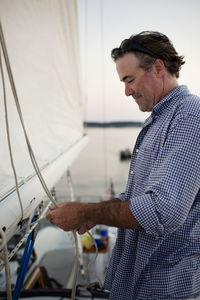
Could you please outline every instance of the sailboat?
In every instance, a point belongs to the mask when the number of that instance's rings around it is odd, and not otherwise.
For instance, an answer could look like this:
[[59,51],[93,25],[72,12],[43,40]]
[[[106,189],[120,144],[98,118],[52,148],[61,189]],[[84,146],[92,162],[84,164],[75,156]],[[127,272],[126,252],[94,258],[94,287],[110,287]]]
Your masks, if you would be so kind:
[[[6,245],[18,234],[24,233],[24,241],[36,222],[35,217],[44,218],[48,207],[49,199],[53,201],[52,189],[76,158],[87,143],[88,139],[84,132],[83,121],[84,99],[81,87],[77,16],[76,0],[45,0],[41,1],[35,0],[28,1],[24,0],[0,0],[0,7],[0,90],[0,190],[0,254],[6,249]],[[29,299],[60,299],[64,295],[52,289],[46,295],[46,291],[23,292],[20,297],[25,297]],[[47,234],[50,240],[53,235],[52,230],[43,232],[40,242]],[[4,268],[6,263],[1,254],[0,271]],[[10,299],[7,292],[3,292],[0,297],[6,297]],[[68,295],[65,289],[65,297],[71,297],[71,290]],[[12,299],[19,299],[20,292]],[[63,241],[63,232],[59,238]],[[55,236],[60,235],[56,231]],[[108,294],[102,296],[108,298]],[[11,255],[8,250],[7,256]]]

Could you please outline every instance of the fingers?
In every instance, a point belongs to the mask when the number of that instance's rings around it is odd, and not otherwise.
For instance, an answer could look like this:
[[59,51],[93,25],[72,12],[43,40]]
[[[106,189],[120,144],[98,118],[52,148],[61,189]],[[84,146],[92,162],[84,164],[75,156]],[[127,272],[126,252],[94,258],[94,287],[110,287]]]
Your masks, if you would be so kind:
[[95,224],[90,222],[89,221],[86,225],[88,231],[89,230],[95,226]]
[[86,224],[82,225],[78,230],[78,232],[81,236],[83,234],[88,230]]
[[52,218],[51,212],[50,214],[49,212],[46,216],[46,220],[47,218],[51,223],[53,221]]
[[49,210],[53,211],[54,210],[65,205],[66,205],[67,202],[61,202],[63,203],[59,203],[57,207],[55,205],[51,205],[49,208]]
[[[64,202],[60,204],[59,203],[58,207],[51,206],[50,208],[50,212],[47,214],[46,218],[52,223],[56,225],[62,229],[66,231],[77,230],[78,227],[78,233],[82,234],[88,230],[88,226],[87,228],[85,224],[85,221],[82,216],[83,214],[80,213],[82,207],[80,207],[80,203],[72,202]],[[93,226],[89,227],[90,228]]]
[[77,230],[80,235],[84,234],[86,232],[91,229],[91,228],[95,226],[95,224],[91,223],[88,223],[81,225],[81,227]]
[[55,206],[51,206],[48,208],[52,211],[56,209],[56,207]]

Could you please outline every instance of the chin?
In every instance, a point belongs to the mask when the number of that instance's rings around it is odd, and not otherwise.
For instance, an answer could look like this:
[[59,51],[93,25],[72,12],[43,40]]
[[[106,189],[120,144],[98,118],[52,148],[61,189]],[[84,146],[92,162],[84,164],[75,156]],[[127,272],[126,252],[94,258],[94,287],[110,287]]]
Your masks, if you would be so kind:
[[139,106],[139,110],[143,112],[147,112],[148,110],[146,108],[140,107]]
[[145,112],[151,112],[152,110],[152,109],[144,107],[141,107],[139,106],[140,111]]

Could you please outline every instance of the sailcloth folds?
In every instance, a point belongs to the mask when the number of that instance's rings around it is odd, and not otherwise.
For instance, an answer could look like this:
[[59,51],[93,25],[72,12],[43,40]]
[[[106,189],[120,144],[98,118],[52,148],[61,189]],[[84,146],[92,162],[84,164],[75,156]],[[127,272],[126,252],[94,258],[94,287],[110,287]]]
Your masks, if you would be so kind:
[[[0,16],[11,67],[26,129],[32,148],[41,171],[50,188],[56,182],[71,162],[78,150],[83,134],[83,100],[80,82],[80,66],[79,57],[76,1],[34,0],[29,1],[25,0],[14,1],[10,0],[0,0]],[[1,49],[1,58],[4,71],[10,138],[19,187],[22,187],[36,176],[28,152],[27,147],[17,111]],[[7,197],[15,192],[15,186],[8,148],[5,121],[3,83],[0,77],[0,205],[0,223],[3,219],[4,210],[7,206]],[[31,191],[22,196],[28,200],[22,199],[25,211],[30,204],[31,200],[41,196],[37,193],[38,187],[31,186]],[[19,220],[19,205],[13,201],[16,196],[12,200],[12,207],[16,208],[13,212]],[[58,170],[53,171],[50,167],[59,161]],[[1,224],[1,226],[9,227],[9,225]],[[46,170],[51,169],[50,175]],[[54,178],[49,181],[49,176]],[[66,152],[71,154],[66,156]]]

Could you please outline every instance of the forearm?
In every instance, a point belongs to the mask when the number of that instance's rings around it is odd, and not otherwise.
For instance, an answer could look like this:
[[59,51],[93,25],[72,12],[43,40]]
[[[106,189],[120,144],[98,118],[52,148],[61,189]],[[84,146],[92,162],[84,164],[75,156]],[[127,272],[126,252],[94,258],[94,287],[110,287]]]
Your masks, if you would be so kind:
[[128,201],[122,201],[116,198],[108,201],[97,203],[90,203],[68,202],[60,203],[58,208],[52,207],[50,211],[46,217],[54,224],[66,231],[73,230],[78,230],[81,234],[95,225],[100,224],[116,227],[141,229],[142,228],[133,216],[130,210]]
[[120,200],[116,198],[111,200],[103,202],[97,203],[90,203],[86,204],[85,209],[85,217],[84,215],[85,220],[95,224],[101,224],[122,228],[129,228],[142,229],[142,228],[135,218],[133,216],[130,210],[129,205],[129,201],[120,201]]

